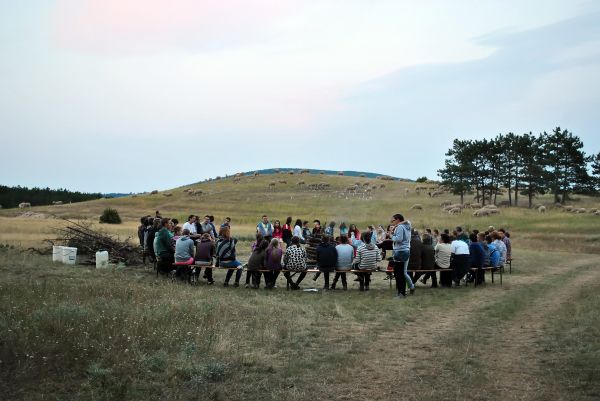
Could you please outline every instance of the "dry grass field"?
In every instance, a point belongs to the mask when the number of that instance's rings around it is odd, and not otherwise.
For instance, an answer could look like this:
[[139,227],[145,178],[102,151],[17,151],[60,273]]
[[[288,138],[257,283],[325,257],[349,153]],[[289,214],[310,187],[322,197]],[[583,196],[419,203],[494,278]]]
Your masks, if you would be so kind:
[[[216,271],[217,286],[172,284],[140,266],[97,270],[90,267],[53,265],[46,256],[0,247],[0,395],[10,400],[315,400],[320,399],[343,400],[597,400],[600,396],[600,216],[568,214],[553,208],[549,196],[536,200],[549,208],[545,214],[524,208],[503,208],[499,215],[477,219],[469,213],[453,216],[440,211],[439,203],[447,199],[457,202],[457,197],[416,195],[414,183],[309,175],[244,178],[236,183],[232,178],[189,186],[203,191],[202,196],[192,197],[179,188],[168,191],[172,196],[148,195],[32,209],[35,213],[95,221],[106,206],[116,207],[125,223],[101,227],[122,237],[134,236],[139,216],[160,210],[163,215],[184,219],[190,213],[232,217],[234,235],[248,239],[262,213],[281,220],[288,216],[368,225],[388,223],[391,213],[402,212],[418,228],[481,228],[505,226],[513,233],[514,273],[504,275],[504,283],[454,289],[432,289],[419,283],[416,294],[403,301],[395,300],[383,275],[376,275],[370,292],[361,294],[353,281],[349,292],[287,292],[282,278],[274,291],[222,287],[223,272]],[[24,211],[3,209],[0,213],[0,242],[24,248],[42,246],[43,239],[52,237],[51,228],[61,220],[17,217]],[[340,195],[341,190],[358,181],[385,187],[372,190],[371,200]],[[331,184],[332,190],[320,192],[301,189],[296,182]],[[580,207],[599,207],[598,199],[583,197],[572,202]],[[418,202],[424,210],[408,210]],[[248,243],[240,244],[245,258]],[[304,286],[314,284],[308,276]]]

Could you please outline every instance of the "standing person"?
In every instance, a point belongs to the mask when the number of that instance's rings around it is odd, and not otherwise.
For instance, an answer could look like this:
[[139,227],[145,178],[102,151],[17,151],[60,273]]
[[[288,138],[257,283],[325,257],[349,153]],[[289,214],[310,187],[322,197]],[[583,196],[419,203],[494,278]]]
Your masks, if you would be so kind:
[[332,238],[335,238],[335,227],[336,223],[335,221],[331,221],[327,226],[324,231],[325,235],[326,235]]
[[282,240],[286,245],[286,247],[290,245],[291,244],[291,240],[293,236],[292,232],[293,228],[291,225],[292,223],[292,217],[288,216],[284,225],[282,229]]
[[215,219],[213,215],[210,215],[209,217],[209,221],[210,225],[212,228],[212,232],[211,237],[214,239],[216,239],[218,235],[216,229],[216,225],[215,227],[214,221]]
[[306,242],[311,237],[312,233],[309,227],[308,226],[309,222],[305,220],[305,221],[302,222],[302,235]]
[[238,287],[242,272],[241,268],[242,264],[236,259],[236,245],[238,241],[237,239],[231,237],[230,229],[228,227],[220,228],[219,237],[216,246],[216,250],[217,262],[220,267],[229,268],[226,274],[224,285],[224,288],[228,286],[234,270],[230,268],[235,268],[236,275],[234,287]]
[[[256,246],[251,255],[248,261],[247,266],[248,273],[250,273],[252,277],[252,287],[250,288],[257,289],[260,287],[261,276],[262,274],[261,270],[266,270],[266,250],[269,245],[269,241],[262,239],[260,243]],[[268,288],[271,281],[269,274],[265,273],[265,282]]]
[[295,225],[293,229],[293,234],[292,236],[298,237],[301,244],[304,244],[306,241],[304,236],[303,235],[302,225],[302,221],[301,219],[297,219],[295,223]]
[[271,270],[271,288],[276,288],[277,279],[282,269],[282,262],[283,252],[280,245],[281,243],[277,238],[273,238],[266,251],[266,263],[267,269]]
[[154,245],[156,233],[161,229],[161,219],[157,218],[151,219],[153,218],[148,218],[147,221],[149,224],[146,231],[145,240],[145,251],[149,258],[152,262],[156,261],[156,254]]
[[279,220],[275,220],[273,224],[273,238],[282,241],[283,233],[283,232],[280,221]]
[[262,221],[260,221],[257,225],[256,232],[261,234],[265,240],[269,242],[273,237],[273,226],[268,219],[268,215],[263,215],[262,217]]
[[469,246],[464,240],[456,239],[451,242],[451,258],[452,278],[454,282],[455,287],[460,287],[460,281],[464,275],[468,272],[470,265],[470,259]]
[[343,235],[347,236],[349,235],[347,226],[345,222],[341,222],[339,229],[340,229],[340,236],[344,236]]
[[381,260],[381,253],[377,247],[371,243],[372,232],[367,231],[362,234],[363,242],[357,249],[356,258],[354,262],[358,269],[365,272],[356,273],[359,279],[359,291],[369,291],[371,271],[375,271],[377,267],[377,263]]
[[443,269],[448,269],[448,272],[440,272],[440,285],[443,287],[451,287],[452,279],[452,275],[450,269],[451,263],[451,241],[450,236],[446,233],[442,233],[440,236],[440,241],[436,245],[434,249],[435,251],[435,260],[436,268]]
[[316,219],[315,219],[313,223],[313,226],[312,235],[320,235],[322,232],[321,224],[320,220]]
[[197,244],[196,248],[195,265],[198,266],[198,276],[203,266],[205,267],[204,278],[206,278],[210,286],[214,283],[212,265],[213,267],[213,260],[216,255],[216,247],[211,237],[208,233],[204,233],[201,237]]
[[[296,236],[294,236],[291,241],[291,245],[287,248],[283,258],[285,267],[287,271],[283,273],[292,290],[296,290],[300,289],[299,285],[306,276],[306,253],[300,244],[300,239]],[[292,280],[290,272],[301,272],[295,284]]]
[[230,228],[231,218],[226,216],[223,222],[220,227],[220,228],[224,228],[225,227]]
[[465,242],[468,246],[470,242],[468,234],[463,231],[462,227],[458,226],[457,226],[455,230],[456,234],[455,236],[457,241],[458,240]]
[[336,267],[336,273],[330,289],[335,290],[338,279],[342,278],[341,279],[344,291],[347,290],[347,279],[345,271],[351,270],[353,264],[354,256],[354,249],[348,242],[348,237],[344,235],[340,237],[340,243],[336,247],[337,260]]
[[352,234],[354,234],[354,238],[357,240],[361,240],[361,234],[355,224],[351,224],[349,228],[349,234],[352,238]]
[[414,294],[414,285],[407,271],[410,254],[411,225],[409,221],[405,221],[403,216],[400,214],[396,214],[392,217],[390,230],[392,231],[394,266],[394,275],[396,280],[397,296],[396,298],[401,299],[405,298],[406,294],[406,283],[408,282],[410,288],[410,292]]
[[209,215],[205,215],[207,216],[204,216],[204,219],[200,226],[200,231],[197,232],[200,234],[205,234],[205,233],[209,234],[213,239],[214,237],[214,231],[213,233],[214,226],[211,224]]
[[432,235],[432,245],[435,247],[440,240],[440,234],[438,229],[434,229]]
[[[155,253],[160,259],[160,269],[164,272],[168,272],[172,270],[172,266],[175,261],[174,256],[175,251],[172,239],[173,236],[171,232],[172,224],[171,220],[168,218],[164,218],[160,220],[161,227],[156,234],[155,239]],[[179,272],[177,272],[179,278],[180,277]]]
[[330,290],[329,283],[330,273],[334,271],[336,267],[337,263],[337,253],[335,245],[332,241],[332,238],[326,235],[322,237],[322,242],[318,246],[316,250],[316,255],[317,265],[320,273],[323,273],[324,277],[324,285],[323,290]]
[[140,224],[137,231],[138,235],[138,239],[140,244],[140,247],[144,248],[144,233],[146,229],[147,224],[146,220],[146,216],[145,216],[140,219]]

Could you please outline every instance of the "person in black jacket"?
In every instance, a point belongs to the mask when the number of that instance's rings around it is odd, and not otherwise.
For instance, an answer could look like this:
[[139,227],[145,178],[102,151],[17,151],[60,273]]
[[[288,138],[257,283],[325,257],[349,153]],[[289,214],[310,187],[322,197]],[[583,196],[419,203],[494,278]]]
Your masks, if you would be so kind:
[[318,268],[320,272],[324,274],[324,290],[329,290],[329,283],[330,273],[335,271],[337,263],[337,252],[334,244],[329,236],[323,236],[322,241],[318,246],[316,250],[316,256]]

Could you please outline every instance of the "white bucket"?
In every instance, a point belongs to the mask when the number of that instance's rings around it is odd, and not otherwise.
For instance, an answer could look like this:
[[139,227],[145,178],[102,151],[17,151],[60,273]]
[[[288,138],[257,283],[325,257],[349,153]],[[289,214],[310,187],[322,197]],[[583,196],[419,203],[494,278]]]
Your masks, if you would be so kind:
[[96,268],[104,268],[108,267],[109,259],[109,255],[108,251],[100,251],[96,252]]
[[76,264],[76,262],[77,248],[73,247],[63,247],[62,254],[62,259],[63,263],[72,265]]
[[62,246],[53,246],[52,257],[52,261],[54,262],[58,262],[62,263],[62,251],[64,247]]

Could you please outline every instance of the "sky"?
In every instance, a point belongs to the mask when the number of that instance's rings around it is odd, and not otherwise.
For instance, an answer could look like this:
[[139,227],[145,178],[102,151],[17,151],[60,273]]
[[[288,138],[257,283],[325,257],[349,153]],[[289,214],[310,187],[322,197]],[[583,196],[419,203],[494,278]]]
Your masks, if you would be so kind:
[[21,0],[16,2],[0,1],[0,184],[51,187],[93,192],[137,192],[167,189],[217,176],[274,167],[286,167],[366,171],[406,178],[435,177],[454,138],[490,138],[500,133],[548,132],[558,125],[581,137],[588,155],[600,152],[600,1],[428,0]]

